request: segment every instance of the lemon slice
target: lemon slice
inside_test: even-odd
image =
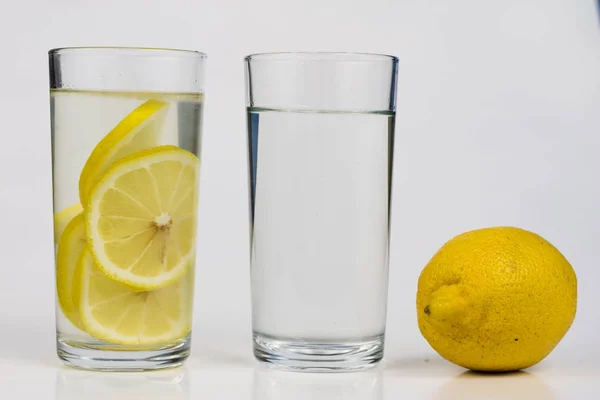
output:
[[[152,99],[145,102],[129,114],[114,127],[95,147],[83,168],[79,182],[79,192],[81,204],[86,208],[89,198],[89,194],[93,187],[112,163],[132,153],[155,146],[164,121],[163,117],[169,103]]]
[[[181,279],[170,285],[154,291],[138,291],[108,278],[97,266],[89,250],[85,249],[79,265],[80,281],[79,307],[80,315],[88,333],[106,342],[129,345],[151,345],[174,341],[186,336],[191,331],[191,306],[193,299],[193,269]]]
[[[56,277],[57,293],[59,305],[63,313],[72,324],[80,328],[82,328],[78,313],[77,306],[73,296],[74,288],[76,266],[86,244],[85,225],[83,213],[78,213],[67,225],[62,235],[58,245],[56,260]]]
[[[83,210],[82,206],[78,203],[59,212],[54,214],[54,243],[58,244],[63,232],[70,221]]]
[[[185,273],[194,253],[198,190],[199,160],[194,154],[174,146],[162,146],[132,154],[112,165],[91,192],[89,205],[85,211],[87,236],[91,251],[99,267],[109,278],[143,290],[152,290],[173,282]]]

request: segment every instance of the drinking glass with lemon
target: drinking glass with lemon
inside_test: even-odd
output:
[[[53,132],[54,224],[56,256],[57,329],[59,357],[69,365],[90,369],[119,370],[138,370],[162,368],[181,364],[189,353],[192,312],[200,164],[199,149],[203,94],[136,91],[77,90],[54,88],[51,92]],[[157,56],[172,57],[171,53],[158,50]],[[132,50],[135,61],[138,53],[151,50]]]

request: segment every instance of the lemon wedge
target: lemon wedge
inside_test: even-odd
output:
[[[59,212],[54,214],[54,243],[57,245],[65,229],[69,222],[83,210],[83,207],[78,203],[63,210]]]
[[[72,324],[81,329],[83,327],[80,321],[76,303],[73,295],[74,291],[75,273],[78,261],[86,245],[85,225],[83,213],[80,213],[69,222],[65,228],[58,245],[56,260],[56,277],[57,293],[59,305],[63,313]]]
[[[97,266],[90,252],[86,248],[78,266],[78,271],[80,282],[79,305],[80,315],[87,332],[100,339],[110,343],[129,345],[153,345],[170,342],[184,337],[191,331],[191,307],[193,299],[193,269],[181,279],[170,285],[154,291],[138,291],[108,278]]]
[[[152,290],[168,285],[184,275],[194,255],[198,191],[199,160],[194,154],[174,146],[160,146],[130,155],[118,161],[109,168],[90,194],[90,200],[85,211],[87,237],[90,249],[99,268],[111,279],[141,290]]]
[[[164,116],[168,103],[158,100],[152,99],[145,102],[130,113],[113,128],[96,146],[90,155],[81,173],[79,183],[79,192],[81,204],[86,207],[89,199],[89,195],[94,185],[98,182],[105,171],[116,161],[132,153],[156,146],[160,131],[164,122]]]

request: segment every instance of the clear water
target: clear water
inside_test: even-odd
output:
[[[158,99],[169,103],[164,119],[164,123],[158,145],[169,144],[178,146],[195,154],[200,158],[201,128],[203,98],[202,94],[136,93],[53,90],[51,96],[54,213],[56,213],[79,202],[78,185],[80,174],[86,161],[98,142],[106,135],[128,114],[149,99]],[[64,340],[77,341],[89,343],[102,343],[97,339],[93,338],[72,325],[62,312],[57,301],[57,329],[59,337]]]
[[[388,255],[391,177],[395,118],[393,113],[336,113],[254,109],[250,108],[248,112],[251,195],[251,271],[254,333],[285,340],[328,343],[358,340],[383,334],[385,328],[388,274]]]

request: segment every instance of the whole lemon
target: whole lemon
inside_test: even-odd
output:
[[[417,304],[418,323],[422,334],[429,343],[441,356],[454,363],[469,369],[483,371],[511,371],[530,367],[543,359],[553,350],[569,329],[575,317],[577,298],[577,281],[573,268],[560,252],[550,243],[536,234],[515,227],[494,227],[464,233],[450,240],[437,252],[423,270],[418,281]]]

